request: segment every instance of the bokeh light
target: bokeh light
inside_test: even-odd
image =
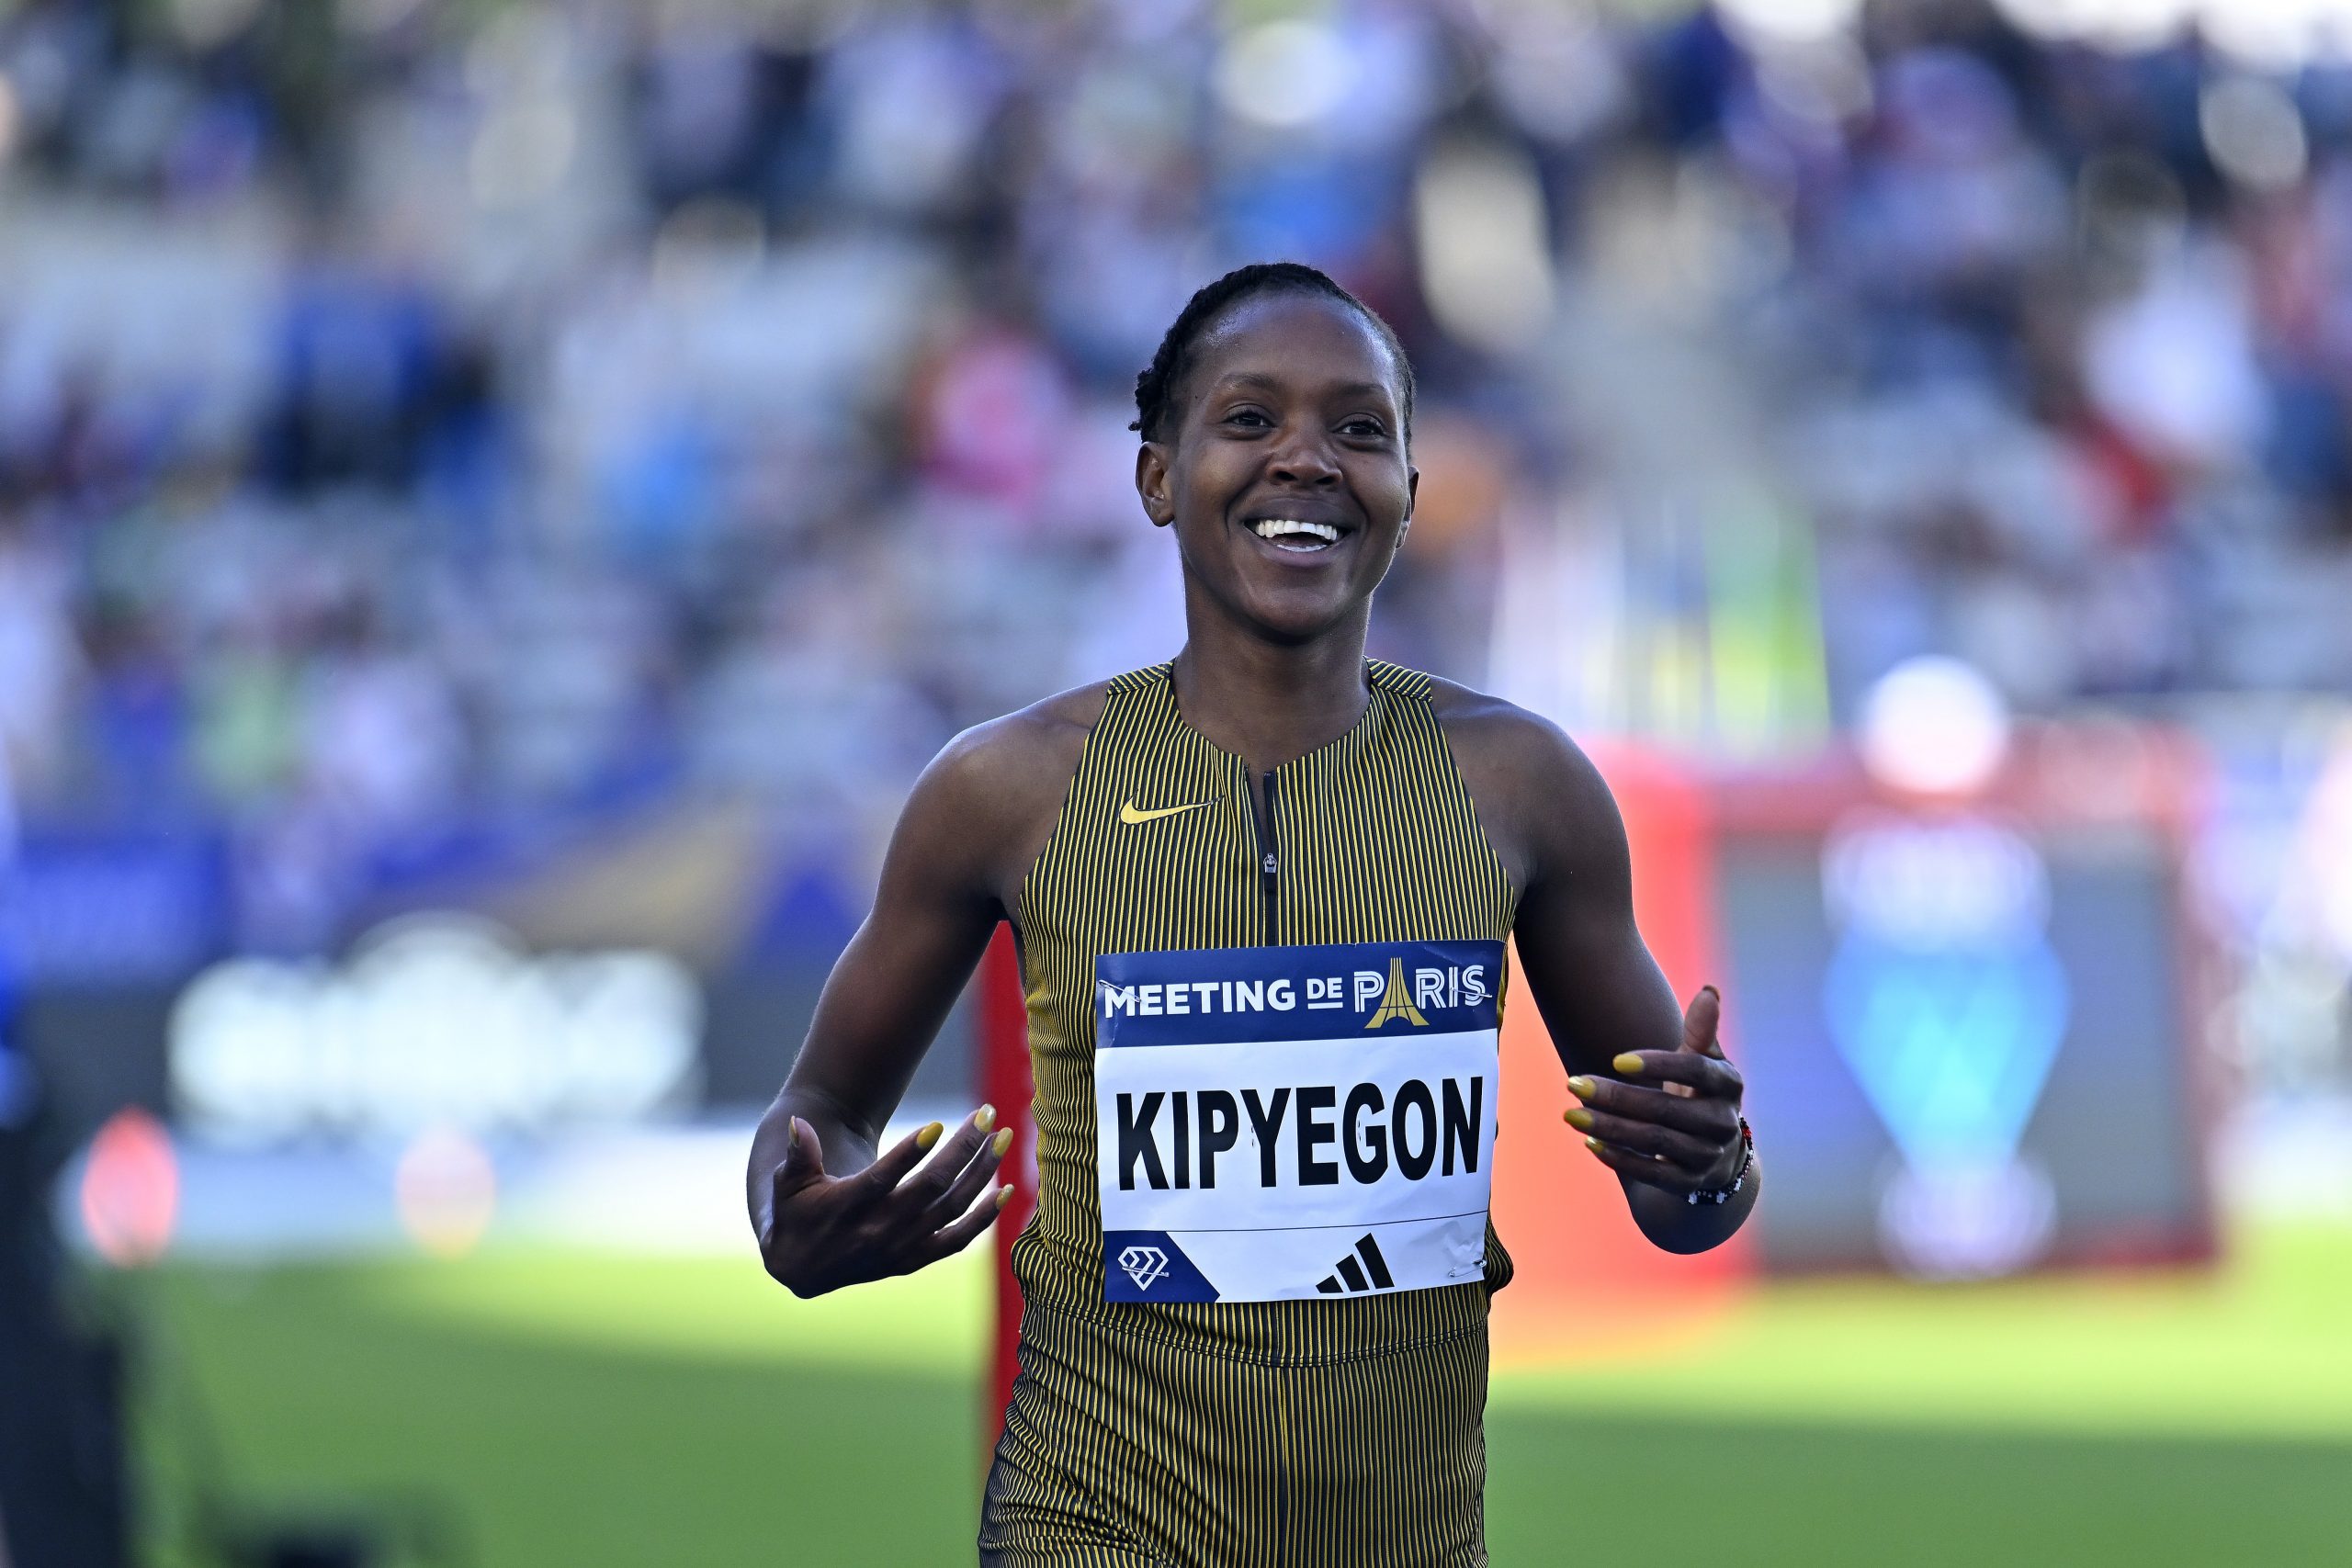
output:
[[[1447,329],[1464,343],[1498,355],[1535,344],[1552,316],[1555,288],[1540,175],[1531,158],[1498,142],[1462,141],[1442,145],[1431,152],[1419,172],[1415,196],[1416,234],[1430,309]]]
[[[1242,120],[1271,128],[1292,129],[1311,125],[1332,114],[1341,105],[1351,86],[1353,70],[1347,44],[1329,25],[1312,19],[1286,19],[1259,24],[1236,33],[1226,46],[1216,78],[1217,92],[1227,111]]]
[[[1871,774],[1892,788],[1927,795],[1964,795],[1981,789],[1994,777],[2008,750],[2010,726],[2006,704],[1991,682],[1972,666],[1954,659],[1929,656],[1908,660],[1891,670],[1871,687],[1863,703],[1859,729],[1860,754]]]
[[[1720,8],[1729,21],[1763,41],[1778,42],[1806,41],[1830,37],[1852,24],[1861,10],[1860,0],[1724,0]]]
[[[2292,187],[2301,180],[2307,169],[2308,147],[2301,115],[2291,96],[2277,83],[2258,77],[2237,74],[2209,84],[2199,95],[2199,121],[2206,144],[2217,165],[2233,179],[2256,190],[2278,191]]]
[[[402,1150],[394,1171],[396,1206],[402,1229],[419,1247],[436,1258],[456,1258],[474,1250],[490,1228],[497,1207],[498,1183],[493,1159],[478,1141],[455,1128],[435,1127],[419,1134]]]
[[[135,1107],[118,1111],[100,1127],[89,1145],[82,1169],[78,1211],[85,1238],[97,1256],[118,1267],[139,1267],[159,1260],[170,1246],[180,1203],[180,1174],[171,1135],[151,1113]]]

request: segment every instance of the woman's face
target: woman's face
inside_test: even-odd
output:
[[[1395,365],[1373,326],[1341,302],[1312,294],[1277,293],[1246,298],[1219,315],[1196,343],[1192,365],[1175,392],[1163,441],[1146,443],[1137,459],[1137,489],[1154,523],[1174,525],[1190,587],[1241,623],[1277,641],[1305,642],[1363,613],[1408,529],[1418,475],[1407,460]]]

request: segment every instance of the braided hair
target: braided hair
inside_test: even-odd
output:
[[[1251,295],[1284,292],[1317,295],[1334,299],[1358,313],[1380,338],[1393,362],[1399,384],[1401,417],[1406,439],[1409,442],[1415,380],[1409,361],[1394,330],[1364,302],[1318,268],[1287,261],[1251,264],[1234,270],[1196,290],[1168,330],[1148,367],[1136,378],[1136,395],[1138,416],[1130,425],[1146,441],[1163,440],[1182,377],[1190,370],[1198,338],[1225,307]]]

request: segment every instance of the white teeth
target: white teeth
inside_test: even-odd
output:
[[[1340,531],[1333,525],[1286,519],[1264,519],[1251,525],[1253,531],[1261,537],[1278,544],[1279,547],[1295,550],[1318,549],[1340,539]],[[1302,537],[1322,543],[1281,544],[1284,538]]]

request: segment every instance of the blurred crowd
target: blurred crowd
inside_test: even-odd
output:
[[[1648,306],[1717,343],[1722,387],[1768,434],[1751,480],[1782,500],[1824,711],[1839,716],[1895,660],[1941,651],[1976,662],[2021,706],[2352,684],[2352,71],[2248,63],[2184,38],[2120,51],[2032,37],[1985,4],[1882,4],[1846,26],[1792,29],[1770,7],[1592,9],[1561,0],[1346,0],[1295,10],[1180,0],[439,4],[435,0],[19,0],[0,6],[0,753],[28,822],[223,828],[233,840],[248,941],[322,943],[376,865],[491,821],[564,819],[685,789],[745,793],[783,807],[811,844],[866,844],[920,762],[956,729],[1079,681],[1167,656],[1182,639],[1169,543],[1142,524],[1130,491],[1132,380],[1191,289],[1238,261],[1284,254],[1325,265],[1391,317],[1421,367],[1427,519],[1383,605],[1375,649],[1481,682],[1517,530],[1645,525],[1571,505],[1611,464],[1608,430],[1560,415],[1559,367],[1583,352],[1575,306],[1644,276]]]

